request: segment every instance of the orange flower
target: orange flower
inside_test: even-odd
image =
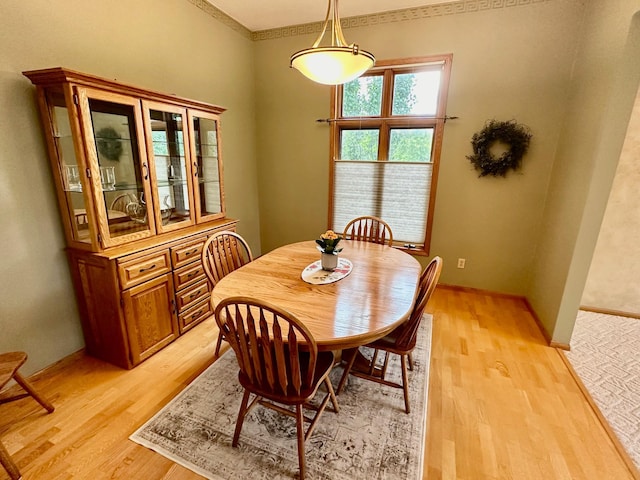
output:
[[[320,239],[316,239],[316,242],[320,251],[324,253],[332,254],[336,254],[340,252],[343,248],[336,248],[337,244],[338,244],[342,237],[331,230],[327,230],[325,233],[320,236]]]

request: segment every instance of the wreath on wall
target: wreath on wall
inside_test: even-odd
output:
[[[527,152],[531,138],[531,134],[528,127],[518,124],[514,120],[505,121],[489,120],[481,131],[474,134],[472,138],[473,155],[467,156],[475,169],[480,171],[480,177],[487,176],[505,176],[510,169],[517,170],[521,165],[523,156]],[[506,145],[508,149],[497,158],[491,153],[491,148],[497,141]]]

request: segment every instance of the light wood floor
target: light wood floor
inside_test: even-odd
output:
[[[447,288],[438,288],[426,310],[434,313],[428,424],[424,479],[543,479],[633,479],[629,472],[555,349],[548,347],[523,302],[515,299]],[[56,410],[51,416],[29,398],[0,406],[0,437],[28,480],[84,479],[171,480],[198,479],[202,477],[127,439],[130,434],[180,391],[211,363],[217,331],[212,320],[208,320],[132,371],[125,371],[78,353],[46,371],[35,380],[36,387],[54,403]],[[0,479],[9,478],[0,468]]]

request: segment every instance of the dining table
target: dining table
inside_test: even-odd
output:
[[[210,298],[214,309],[222,300],[232,297],[241,296],[254,298],[281,308],[292,314],[310,330],[316,342],[319,351],[348,349],[364,345],[384,336],[406,320],[412,311],[421,272],[421,265],[414,257],[402,250],[390,246],[361,241],[343,240],[339,243],[343,250],[338,254],[342,260],[341,265],[351,265],[347,275],[329,283],[310,283],[303,278],[303,273],[319,267],[320,254],[314,241],[304,241],[279,247],[259,257],[225,276],[214,287]]]

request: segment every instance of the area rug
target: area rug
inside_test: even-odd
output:
[[[298,465],[295,420],[258,405],[245,420],[237,449],[231,446],[236,419],[243,392],[237,378],[238,368],[234,353],[230,349],[158,413],[131,435],[130,439],[209,479],[265,479],[274,480],[298,478]],[[306,444],[307,478],[327,480],[372,480],[376,479],[419,480],[422,476],[431,339],[431,316],[425,314],[419,331],[418,344],[413,353],[414,370],[409,372],[411,414],[404,413],[403,391],[351,376],[338,399],[340,412],[336,414],[330,403]],[[401,371],[399,359],[393,354],[388,373],[398,381]],[[338,365],[331,374],[332,385],[337,386],[344,369]]]
[[[635,465],[640,469],[640,359],[637,354],[640,349],[640,320],[579,310],[570,344],[571,350],[564,352],[571,365]]]

